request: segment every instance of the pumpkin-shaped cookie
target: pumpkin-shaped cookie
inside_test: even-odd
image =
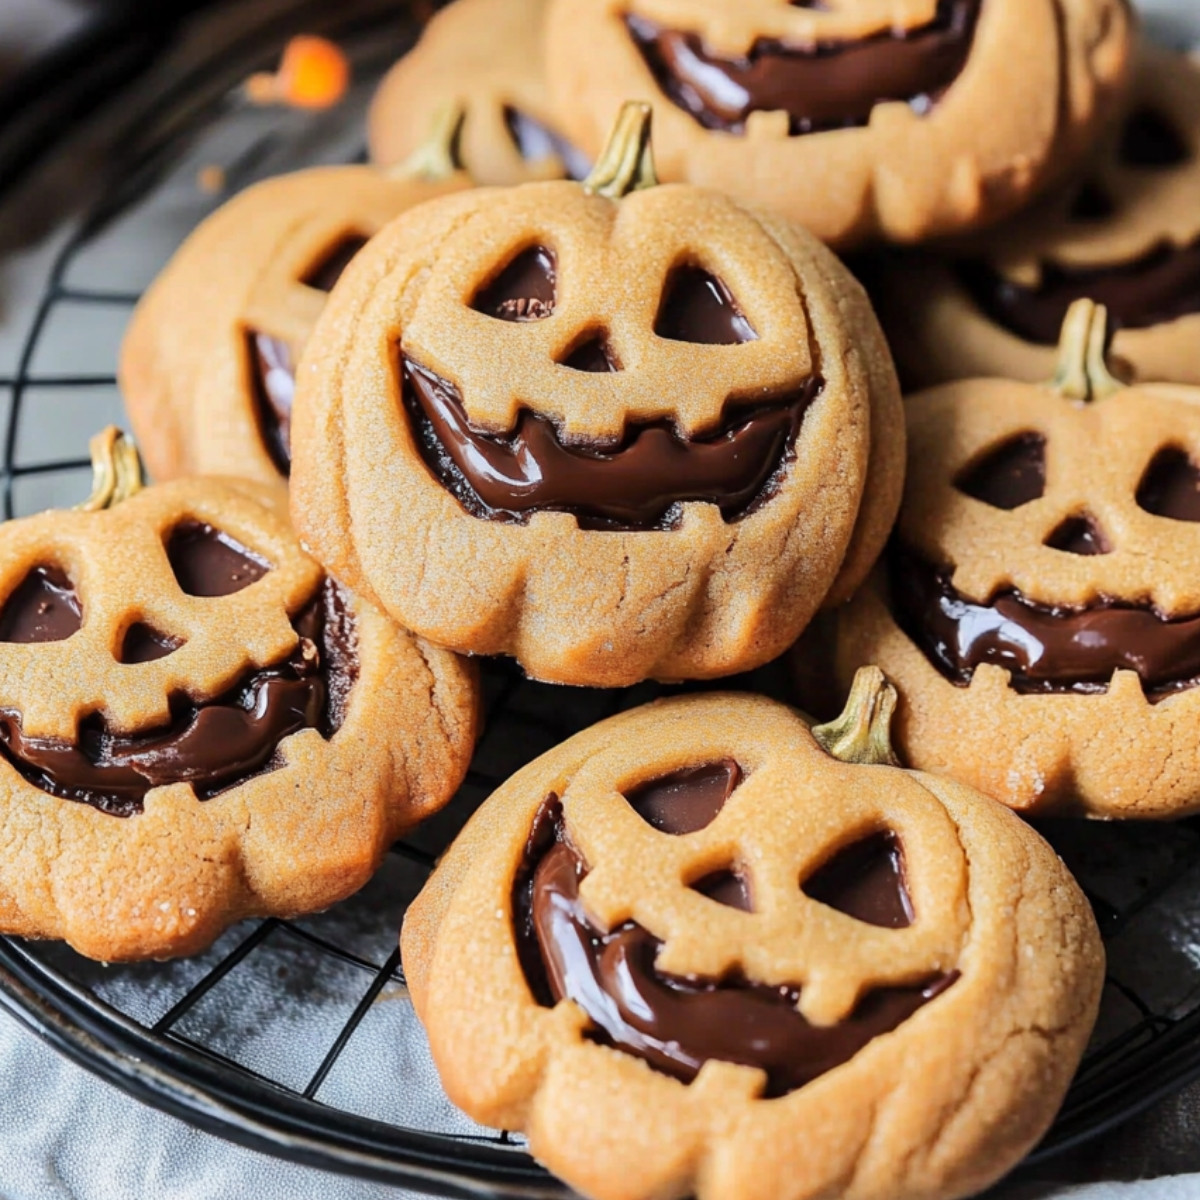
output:
[[[460,661],[396,628],[374,607],[337,587],[301,549],[286,520],[282,490],[239,481],[191,478],[141,490],[137,457],[110,432],[97,440],[100,486],[84,511],[53,511],[0,525],[0,823],[8,849],[0,863],[0,931],[26,936],[64,939],[82,953],[105,961],[186,954],[203,948],[230,923],[245,916],[298,914],[324,908],[364,885],[397,835],[449,799],[465,771],[475,735],[475,692],[472,672]]]
[[[990,376],[1035,381],[1048,378],[1053,369],[1058,330],[1070,304],[1083,297],[1106,305],[1114,335],[1111,351],[1135,379],[1200,384],[1200,96],[1200,66],[1194,58],[1143,44],[1128,112],[1081,178],[1017,220],[956,251],[954,258],[938,262],[899,256],[875,269],[871,288],[907,384],[927,386],[959,378]]]
[[[890,358],[863,292],[828,251],[802,230],[715,193],[686,186],[652,186],[646,111],[631,105],[604,160],[589,183],[543,182],[449,197],[398,218],[354,263],[317,326],[297,391],[292,516],[304,541],[340,580],[372,597],[403,626],[461,652],[512,654],[537,677],[576,684],[623,685],[647,678],[709,677],[748,668],[781,653],[821,604],[843,599],[869,568],[891,526],[901,480],[903,420]]]
[[[912,764],[953,775],[1026,812],[1076,811],[1108,817],[1175,817],[1200,808],[1200,388],[1120,384],[1103,365],[1104,309],[1080,300],[1064,325],[1061,372],[1051,388],[999,380],[964,381],[915,395],[907,400],[911,473],[888,565],[855,600],[839,621],[838,660],[843,678],[860,662],[878,662],[900,685],[904,700],[897,736]]]
[[[367,125],[372,159],[384,167],[405,161],[414,150],[432,114],[448,102],[462,109],[464,118],[457,149],[467,172],[480,184],[510,185],[534,179],[584,178],[591,161],[561,135],[547,97],[541,66],[542,29],[546,0],[456,0],[430,20],[416,47],[401,59],[384,78],[373,101]]]
[[[701,1200],[948,1200],[982,1189],[1012,1166],[1047,1128],[1077,1064],[1095,1017],[1103,975],[1103,952],[1088,904],[1051,848],[1013,814],[961,783],[896,767],[886,734],[895,694],[876,669],[861,674],[843,718],[811,731],[798,713],[760,697],[713,694],[662,701],[601,722],[525,767],[483,804],[407,913],[401,941],[406,978],[447,1094],[476,1121],[526,1132],[533,1153],[579,1192],[603,1200],[695,1195]]]
[[[351,258],[379,228],[401,212],[428,199],[468,187],[468,178],[451,164],[449,151],[460,117],[453,109],[440,110],[433,135],[410,166],[386,174],[365,166],[317,167],[264,181],[246,190],[215,212],[193,232],[143,298],[133,316],[121,351],[120,380],[130,417],[149,470],[160,481],[191,473],[219,473],[272,482],[289,474],[292,400],[297,363],[327,296]]]
[[[1068,169],[1095,137],[1125,82],[1131,17],[1125,0],[830,0],[814,5],[768,0],[552,0],[547,26],[546,67],[551,96],[566,131],[586,152],[598,149],[612,112],[623,97],[653,100],[663,178],[728,189],[752,202],[776,209],[840,249],[877,237],[906,243],[973,227],[1019,209],[1036,191]]]

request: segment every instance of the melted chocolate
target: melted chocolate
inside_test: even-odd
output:
[[[474,310],[497,319],[513,322],[526,322],[544,319],[554,312],[556,297],[556,260],[552,251],[542,246],[533,246],[521,252],[504,267],[499,274],[476,294],[471,305]]]
[[[167,554],[178,584],[185,594],[197,597],[220,597],[234,594],[256,582],[271,569],[269,564],[228,535],[208,524],[194,520],[184,520],[176,526],[167,541]]]
[[[766,1096],[782,1096],[854,1057],[871,1040],[894,1029],[955,982],[958,973],[939,976],[918,987],[877,989],[865,995],[848,1019],[830,1028],[812,1026],[798,1011],[799,989],[758,985],[739,979],[720,981],[669,977],[656,970],[655,961],[662,944],[632,921],[606,934],[590,921],[578,894],[587,867],[567,842],[553,840],[560,812],[553,797],[538,811],[514,898],[519,950],[533,992],[545,1006],[566,997],[580,1006],[592,1022],[591,1037],[642,1058],[668,1075],[690,1083],[705,1062],[714,1059],[759,1068],[767,1074]]]
[[[1115,215],[1117,210],[1115,202],[1106,190],[1094,180],[1088,180],[1081,185],[1071,205],[1070,216],[1072,220],[1085,223],[1105,220]]]
[[[911,30],[889,29],[859,41],[829,40],[802,45],[760,38],[742,59],[714,55],[697,34],[666,29],[639,16],[626,15],[627,30],[665,96],[707,128],[741,134],[750,113],[757,111],[786,111],[792,135],[866,125],[876,104],[887,101],[907,102],[916,112],[926,114],[960,74],[970,53],[981,0],[940,0],[934,21]]]
[[[1182,248],[1163,243],[1132,262],[1092,268],[1066,268],[1050,263],[1043,264],[1041,284],[1033,288],[1010,282],[984,262],[965,262],[958,267],[962,282],[980,309],[992,320],[1028,342],[1055,346],[1068,309],[1077,300],[1087,298],[1107,307],[1112,328],[1148,328],[1200,312],[1200,239]]]
[[[556,155],[562,163],[569,179],[580,181],[586,179],[591,169],[591,163],[586,155],[561,135],[523,111],[507,105],[503,110],[506,126],[514,144],[525,161],[536,162]]]
[[[65,573],[57,566],[38,566],[29,573],[4,604],[0,616],[0,643],[44,643],[66,640],[82,626],[82,607],[73,585]]]
[[[1116,669],[1136,671],[1149,700],[1194,686],[1200,679],[1200,616],[1169,619],[1147,606],[1135,606],[1104,598],[1084,607],[1051,607],[1033,602],[1014,590],[1002,592],[983,604],[966,598],[952,586],[950,570],[936,568],[896,543],[889,556],[892,607],[897,622],[948,680],[966,687],[980,663],[992,663],[1010,672],[1012,688],[1021,693],[1104,693]]]
[[[170,726],[127,735],[110,733],[99,714],[81,722],[77,743],[23,736],[19,711],[0,709],[0,749],[26,779],[53,796],[84,802],[116,817],[140,813],[144,796],[151,788],[179,782],[191,782],[199,798],[206,799],[255,775],[282,766],[278,753],[280,741],[303,728],[316,728],[328,739],[341,726],[348,694],[357,676],[353,622],[340,589],[328,580],[318,595],[294,621],[301,643],[285,662],[250,672],[220,696],[195,702],[184,695],[173,699]],[[152,656],[124,661],[149,661]]]
[[[683,439],[666,421],[628,427],[624,440],[613,446],[564,444],[551,420],[525,409],[512,433],[498,436],[472,427],[455,386],[408,359],[402,358],[404,401],[425,463],[438,480],[474,517],[522,523],[535,511],[565,511],[575,515],[581,528],[635,530],[673,527],[678,518],[678,505],[689,500],[717,504],[728,522],[742,518],[773,494],[773,484],[791,458],[804,415],[824,384],[812,377],[791,394],[763,406],[732,409],[719,429],[696,439]]]
[[[1167,447],[1157,453],[1144,474],[1136,494],[1136,501],[1142,509],[1154,515],[1170,519],[1189,522],[1200,522],[1200,469],[1190,459],[1185,451],[1177,447]]]
[[[639,785],[626,794],[626,799],[644,820],[659,831],[674,835],[684,835],[704,829],[715,820],[729,798],[742,781],[742,773],[738,764],[729,758],[718,762],[677,771]]]
[[[992,450],[956,480],[955,485],[961,492],[994,507],[1011,511],[1043,496],[1045,488],[1045,437],[1029,431],[1011,438]]]
[[[692,889],[704,895],[717,903],[746,912],[754,911],[752,893],[749,880],[743,875],[733,870],[726,870],[709,875],[691,885]]]
[[[331,247],[313,266],[300,281],[306,285],[322,291],[329,292],[333,289],[352,260],[366,245],[369,238],[360,234],[348,234]]]
[[[290,475],[290,431],[295,388],[295,362],[287,342],[263,334],[251,333],[249,339],[252,383],[256,412],[263,442],[277,470],[285,477]]]
[[[896,835],[889,831],[883,831],[864,838],[843,848],[809,878],[801,888],[809,897],[865,923],[886,928],[907,928],[915,917],[905,883],[902,851]]]
[[[560,364],[571,369],[591,373],[612,373],[618,371],[620,367],[608,344],[606,331],[602,331],[582,342],[567,354]]]
[[[1046,540],[1045,545],[1063,552],[1083,556],[1097,556],[1111,553],[1111,546],[1106,537],[1094,519],[1088,513],[1083,515],[1066,519],[1056,528]]]
[[[123,638],[118,658],[122,664],[134,664],[155,661],[166,657],[184,645],[183,640],[163,633],[144,623],[139,622],[130,627]]]
[[[673,269],[667,279],[663,298],[654,329],[656,335],[665,339],[700,344],[733,345],[756,340],[757,334],[744,316],[724,283],[703,268],[687,265]]]
[[[1170,169],[1185,165],[1192,157],[1190,149],[1177,127],[1161,114],[1149,107],[1135,111],[1126,121],[1118,151],[1121,162],[1129,167],[1153,170]]]

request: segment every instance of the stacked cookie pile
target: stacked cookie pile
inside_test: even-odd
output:
[[[1088,903],[1053,852],[1014,810],[1170,817],[1200,810],[1200,595],[1188,568],[1200,558],[1200,223],[1200,67],[1136,42],[1124,0],[454,0],[381,85],[369,123],[374,166],[319,168],[266,182],[235,198],[196,231],[142,301],[124,344],[121,384],[155,486],[143,489],[133,449],[112,431],[96,441],[97,488],[81,512],[44,514],[0,528],[10,590],[0,610],[0,801],[13,850],[0,865],[0,927],[113,959],[194,952],[240,916],[315,911],[361,887],[391,841],[454,794],[475,743],[478,691],[471,656],[510,655],[534,678],[586,688],[719,679],[789,654],[808,710],[850,693],[843,712],[820,724],[764,697],[706,691],[641,707],[588,729],[521,770],[479,809],[406,916],[403,967],[449,1096],[477,1120],[527,1132],[533,1152],[579,1191],[601,1198],[964,1197],[1004,1174],[1045,1132],[1081,1056],[1097,1010],[1104,958]]]

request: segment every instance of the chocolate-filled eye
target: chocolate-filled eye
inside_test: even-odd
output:
[[[966,495],[1000,509],[1012,510],[1041,497],[1045,489],[1045,439],[1041,434],[1030,432],[1016,435],[990,451],[982,459],[962,473],[955,481],[956,488]]]
[[[40,565],[31,571],[9,597],[0,610],[0,642],[24,644],[56,642],[67,639],[80,628],[82,623],[82,607],[74,586],[64,570],[55,565]]]
[[[1181,447],[1165,447],[1156,454],[1144,473],[1136,493],[1137,504],[1145,511],[1157,516],[1180,521],[1200,522],[1200,469]]]
[[[608,342],[607,330],[599,330],[593,332],[577,343],[560,361],[560,365],[575,370],[590,373],[612,373],[622,369]]]
[[[674,835],[684,835],[704,829],[714,821],[743,777],[740,767],[730,758],[721,761],[670,773],[639,785],[625,794],[627,800],[639,815],[657,830]]]
[[[1097,556],[1109,554],[1112,550],[1111,544],[1096,519],[1088,512],[1065,519],[1047,538],[1044,543],[1047,547],[1068,553],[1083,556]]]
[[[591,168],[590,160],[581,151],[555,131],[525,112],[510,106],[505,106],[503,114],[507,130],[522,159],[528,162],[537,162],[556,155],[564,166],[568,178],[581,181],[587,177]]]
[[[754,912],[750,881],[745,875],[732,869],[728,869],[712,873],[690,885],[691,889],[722,905],[747,912]]]
[[[364,235],[353,233],[346,235],[324,252],[302,277],[301,282],[315,289],[328,292],[332,290],[351,261],[367,243],[369,239]]]
[[[1180,166],[1188,162],[1191,157],[1189,146],[1175,125],[1157,111],[1147,108],[1136,111],[1127,119],[1122,135],[1119,151],[1121,161],[1128,166],[1155,169],[1162,169]]]
[[[1070,220],[1084,223],[1109,219],[1116,213],[1116,204],[1106,190],[1093,179],[1084,182],[1077,193],[1069,211]]]
[[[162,632],[143,622],[138,622],[131,626],[124,635],[118,655],[118,661],[124,664],[135,664],[155,661],[166,657],[175,652],[184,644],[184,640]]]
[[[757,340],[757,335],[723,281],[701,267],[688,265],[674,268],[668,276],[654,329],[655,334],[664,339],[700,344],[731,345]]]
[[[910,926],[914,916],[904,877],[902,850],[896,834],[882,830],[841,849],[803,883],[802,890],[808,897],[862,922],[885,928],[904,928]]]
[[[271,569],[269,563],[225,533],[204,522],[193,520],[185,520],[176,525],[167,539],[166,548],[172,570],[181,589],[187,595],[198,597],[218,597],[231,595],[258,581]]]
[[[498,319],[513,322],[535,321],[547,318],[554,312],[556,300],[556,260],[552,251],[541,245],[528,248],[517,255],[487,284],[476,293],[470,305],[474,310]]]

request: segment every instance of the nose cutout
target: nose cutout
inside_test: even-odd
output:
[[[1067,553],[1082,556],[1097,556],[1112,553],[1111,544],[1095,518],[1088,513],[1083,513],[1066,519],[1047,537],[1044,543],[1047,547]]]
[[[560,360],[560,365],[573,370],[591,373],[611,373],[620,371],[622,368],[608,342],[607,330],[599,330],[588,335],[571,349],[567,355]]]
[[[166,657],[175,652],[184,644],[184,640],[162,632],[143,622],[138,622],[131,626],[123,637],[117,660],[124,664],[135,664],[155,661]]]

